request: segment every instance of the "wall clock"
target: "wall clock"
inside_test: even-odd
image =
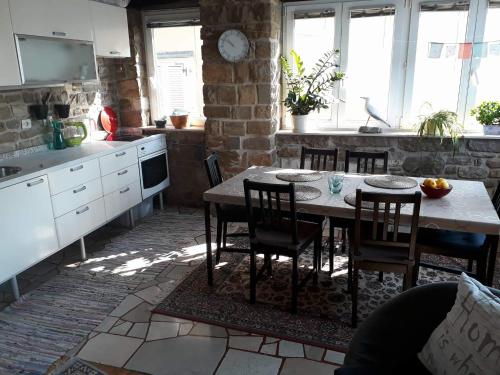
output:
[[[218,48],[221,55],[224,59],[230,62],[238,62],[244,59],[248,55],[249,47],[249,42],[247,37],[241,31],[233,29],[224,31],[219,38],[218,43]]]

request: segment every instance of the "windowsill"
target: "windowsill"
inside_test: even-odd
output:
[[[290,129],[282,129],[277,132],[277,135],[288,136],[302,136],[300,135],[309,136],[348,136],[371,137],[388,137],[403,138],[410,137],[421,138],[416,132],[399,130],[395,130],[383,131],[382,133],[374,134],[359,133],[355,130],[333,130],[329,131],[325,130],[311,130],[304,133],[295,133]],[[466,139],[491,139],[500,140],[500,135],[485,135],[481,132],[475,133],[469,132],[471,133],[464,133],[463,138]],[[430,136],[424,136],[427,138],[440,138],[437,136],[432,137]],[[446,135],[445,138],[449,138]]]

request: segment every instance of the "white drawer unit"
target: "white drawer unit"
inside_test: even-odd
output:
[[[48,174],[51,195],[55,195],[62,192],[85,183],[92,180],[100,177],[99,160],[94,158],[93,160],[82,162],[77,161],[72,165]]]
[[[137,163],[136,163],[123,169],[102,177],[102,181],[103,193],[105,195],[109,194],[121,188],[134,182],[139,180],[140,177]]]
[[[101,157],[100,160],[101,175],[104,176],[116,171],[121,170],[135,163],[138,164],[138,158],[137,151],[136,147],[131,147],[124,150],[114,152],[114,153]]]
[[[133,183],[123,187],[104,197],[106,209],[106,213],[108,220],[110,220],[118,216],[127,210],[133,207],[138,204],[142,201],[141,194],[140,182],[138,181],[133,182]]]
[[[81,238],[88,233],[104,224],[106,221],[106,215],[103,197],[75,209],[60,217],[55,219],[57,234],[59,240],[59,244],[61,248],[70,244]]]
[[[89,202],[91,202],[103,196],[103,192],[101,182],[99,178],[98,178],[74,187],[52,197],[52,203],[55,217],[61,216],[72,210],[73,210]]]

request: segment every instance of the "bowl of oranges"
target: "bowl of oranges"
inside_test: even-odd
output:
[[[442,178],[435,179],[433,178],[426,178],[420,186],[421,189],[429,198],[434,199],[442,198],[443,197],[450,193],[453,187],[448,183],[446,179]]]

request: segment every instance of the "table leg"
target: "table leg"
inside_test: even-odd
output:
[[[210,214],[211,216],[210,207],[210,202],[206,201],[204,202],[205,214],[205,229],[206,239],[207,261],[207,269],[208,285],[211,286],[213,285],[213,271],[212,258],[211,239],[211,235]]]
[[[497,253],[499,242],[499,237],[500,236],[496,235],[494,236],[490,236],[490,237],[489,241],[491,245],[489,255],[487,270],[486,278],[486,282],[488,286],[492,286],[495,272],[496,260]]]

